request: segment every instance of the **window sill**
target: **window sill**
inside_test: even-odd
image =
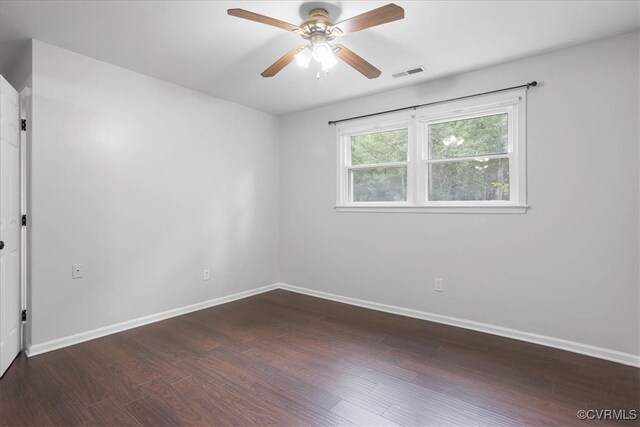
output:
[[[452,205],[444,206],[409,206],[369,205],[365,206],[347,205],[335,206],[336,212],[385,213],[443,213],[466,214],[525,214],[529,207],[526,205],[521,205],[471,206],[473,205],[459,206]]]

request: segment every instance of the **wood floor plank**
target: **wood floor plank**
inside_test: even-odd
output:
[[[89,406],[85,408],[88,416],[88,424],[94,426],[102,426],[107,427],[111,426],[132,427],[139,427],[142,425],[119,404],[115,398],[109,398],[105,400]]]
[[[268,425],[359,425],[450,426],[467,425],[510,426],[638,425],[638,420],[580,421],[575,414],[580,409],[640,410],[640,369],[510,339],[328,301],[280,290],[276,290],[29,358],[21,354],[0,381],[0,426],[84,425],[161,426],[188,425],[245,426]]]
[[[189,370],[193,374],[191,378],[194,383],[199,386],[209,395],[212,400],[216,400],[237,415],[239,419],[246,419],[244,425],[282,424],[293,425],[301,425],[301,420],[294,418],[278,407],[273,407],[266,404],[263,400],[256,398],[255,393],[247,393],[245,390],[208,369],[194,360],[184,360],[179,363],[185,370]]]
[[[331,414],[324,408],[328,402],[324,403],[320,399],[334,398],[326,393],[304,396],[304,387],[298,387],[298,384],[288,384],[294,388],[286,388],[281,386],[277,378],[262,376],[258,370],[249,364],[223,349],[220,349],[206,359],[202,359],[197,362],[210,372],[216,372],[244,394],[252,396],[254,400],[262,402],[265,407],[274,408],[279,407],[284,409],[287,414],[294,417],[304,424],[336,425],[340,424],[340,420]],[[314,391],[322,391],[318,389]]]
[[[131,369],[135,369],[138,364],[143,364],[143,371],[145,375],[151,375],[151,379],[159,377],[164,378],[167,382],[172,383],[187,378],[189,375],[178,368],[175,364],[178,359],[171,357],[175,352],[166,353],[163,351],[164,345],[159,348],[136,339],[134,335],[129,334],[125,332],[113,336],[115,340],[114,343],[121,351],[118,352],[126,362],[119,363],[121,367],[125,364]],[[190,356],[187,352],[185,356]]]
[[[216,352],[211,354],[207,359],[211,368],[217,368],[210,363],[215,362],[222,362],[228,365],[237,365],[245,372],[251,372],[255,380],[263,384],[268,384],[274,391],[283,395],[290,394],[290,390],[296,390],[296,397],[307,402],[311,403],[315,406],[328,410],[336,404],[341,399],[321,388],[307,382],[301,377],[288,375],[283,370],[275,368],[266,363],[256,363],[249,352],[238,355],[223,348],[219,348]]]
[[[345,400],[342,400],[331,409],[331,412],[361,427],[374,426],[389,426],[398,427],[399,425],[391,420],[375,414],[357,405]]]
[[[372,398],[369,393],[373,384],[364,389],[357,387],[355,388],[348,384],[335,380],[335,373],[314,373],[305,368],[304,364],[298,365],[297,360],[281,357],[278,351],[278,346],[261,347],[257,342],[253,350],[244,354],[256,365],[263,366],[267,365],[278,370],[283,376],[287,376],[299,383],[304,383],[313,390],[320,390],[332,396],[331,400],[323,399],[321,404],[324,408],[329,409],[334,406],[337,401],[344,399],[357,404],[375,413],[381,413],[391,404],[387,400]],[[360,375],[356,373],[352,376],[356,378]]]
[[[89,369],[86,369],[75,361],[68,351],[65,350],[48,361],[47,369],[55,379],[53,381],[58,384],[65,384],[63,391],[67,395],[71,393],[84,405],[89,405],[105,399],[111,396],[109,389],[102,384],[98,380]]]
[[[38,370],[30,368],[29,361],[24,354],[20,354],[13,363],[11,368],[4,375],[0,381],[0,421],[6,418],[5,422],[0,422],[0,425],[14,425],[18,426],[37,425],[51,425],[52,423],[45,411],[34,389],[33,375],[38,375]]]
[[[191,397],[189,393],[186,394],[180,393],[171,385],[167,383],[161,378],[157,378],[146,383],[142,386],[148,396],[147,403],[160,406],[167,418],[178,420],[180,424],[193,425],[208,425],[208,420],[206,414],[195,410],[191,406]]]
[[[179,393],[189,399],[189,405],[193,410],[206,415],[211,425],[229,426],[238,425],[253,425],[254,420],[246,415],[242,410],[240,405],[229,405],[225,399],[217,399],[207,392],[207,388],[200,385],[190,377],[173,384],[172,387]]]
[[[32,393],[22,394],[21,399],[13,399],[10,401],[0,402],[0,425],[5,426],[38,426],[53,425],[51,420],[45,412],[37,398]]]
[[[126,410],[136,419],[138,423],[144,426],[177,426],[183,424],[183,420],[179,418],[179,415],[174,416],[171,412],[166,410],[163,404],[156,401],[149,397],[146,397],[125,405]]]
[[[105,353],[97,346],[73,346],[65,350],[67,351],[73,364],[82,368],[91,375],[93,379],[102,389],[107,396],[116,400],[122,405],[144,397],[143,392],[135,381],[127,375],[120,365],[114,362],[109,355]]]
[[[496,408],[486,408],[458,397],[453,397],[412,384],[401,386],[394,386],[382,385],[372,392],[372,396],[380,396],[392,402],[392,406],[408,412],[425,412],[429,411],[446,415],[454,414],[466,423],[470,420],[485,420],[484,422],[491,420],[492,425],[521,425],[523,421],[510,412],[504,413]]]
[[[503,413],[511,413],[517,418],[529,425],[553,424],[557,423],[564,425],[575,421],[575,414],[581,406],[575,402],[568,404],[561,401],[544,400],[539,398],[540,394],[537,390],[501,383],[500,387],[495,386],[496,382],[467,371],[458,371],[450,366],[450,370],[434,371],[429,375],[421,374],[414,382],[424,388],[464,400],[480,407],[496,410]],[[492,390],[488,394],[486,390]]]

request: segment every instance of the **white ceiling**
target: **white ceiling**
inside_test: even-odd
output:
[[[275,114],[281,114],[408,85],[445,75],[507,61],[638,29],[640,25],[640,2],[634,1],[396,1],[405,11],[405,19],[341,37],[340,41],[383,71],[379,79],[369,80],[341,62],[327,75],[316,81],[314,71],[299,68],[294,62],[273,78],[263,79],[259,74],[280,56],[302,41],[297,35],[272,27],[228,16],[225,10],[239,7],[298,24],[314,3],[294,1],[53,1],[2,1],[0,5],[0,72],[6,73],[28,39],[32,38],[209,94]],[[336,22],[388,3],[367,1],[332,1],[327,7]],[[419,65],[427,67],[426,73],[394,80],[390,74]]]

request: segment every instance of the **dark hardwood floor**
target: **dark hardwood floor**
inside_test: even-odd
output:
[[[639,405],[639,369],[545,347],[423,321],[382,313],[278,290],[113,335],[27,359],[22,354],[0,381],[0,425],[231,425],[244,426],[272,424],[298,426],[305,425],[435,425],[548,425],[615,424],[638,425],[638,421],[580,421],[576,414],[581,409],[640,410]]]

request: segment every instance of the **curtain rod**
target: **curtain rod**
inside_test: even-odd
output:
[[[328,122],[329,125],[333,125],[342,122],[363,118],[413,109],[414,110],[418,108],[435,105],[447,102],[455,101],[485,95],[522,88],[530,89],[528,88],[537,86],[537,81],[532,81],[532,82],[516,86],[494,90],[470,95],[427,103],[410,106],[363,115],[340,119]]]

